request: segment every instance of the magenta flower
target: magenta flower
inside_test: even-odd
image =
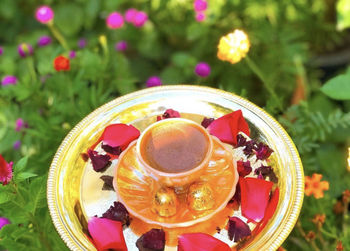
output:
[[[49,36],[43,35],[45,36],[41,36],[38,41],[38,46],[43,47],[47,45],[51,44],[52,40],[50,36]]]
[[[78,42],[78,47],[81,48],[81,49],[86,47],[87,43],[86,39],[85,38],[81,38]]]
[[[199,22],[203,22],[206,18],[206,17],[205,13],[201,12],[197,12],[196,15],[196,21]]]
[[[69,53],[69,58],[73,59],[74,58],[76,57],[76,52],[73,50],[72,49]]]
[[[17,79],[16,77],[11,75],[6,75],[8,76],[3,77],[1,82],[2,86],[10,85],[14,85],[17,84]]]
[[[33,54],[33,49],[31,45],[27,43],[21,43],[18,47],[18,52],[21,57],[23,57],[23,58]]]
[[[195,0],[194,3],[194,9],[196,12],[205,11],[207,9],[207,5],[208,5],[206,0]]]
[[[122,27],[124,23],[124,21],[123,17],[120,13],[116,12],[113,12],[107,17],[106,22],[107,26],[111,29],[117,29]]]
[[[134,19],[135,16],[138,11],[136,9],[132,8],[128,9],[125,13],[125,18],[126,22],[131,23],[133,23]]]
[[[48,23],[53,20],[54,16],[54,13],[52,9],[48,6],[40,6],[36,11],[35,16],[38,22],[45,24]]]
[[[210,74],[211,70],[209,65],[207,63],[203,62],[199,62],[196,66],[195,68],[195,72],[198,76],[202,77],[206,77]]]
[[[128,49],[128,45],[127,41],[123,40],[115,44],[115,49],[118,51],[124,51]]]
[[[138,11],[135,15],[133,21],[134,26],[137,27],[142,27],[148,19],[148,15],[144,12],[142,11]]]
[[[22,130],[24,128],[28,128],[28,123],[23,120],[22,118],[18,118],[15,123],[16,125],[15,130],[18,132]]]
[[[11,223],[8,219],[4,217],[0,217],[0,229],[6,225]]]
[[[0,46],[0,55],[4,54],[3,53],[3,47]]]
[[[13,162],[7,163],[6,161],[0,153],[0,183],[2,183],[4,185],[8,184],[12,179],[13,176],[12,171]]]
[[[16,150],[18,150],[19,149],[21,145],[21,141],[19,140],[15,141],[15,143],[13,144],[13,148]]]
[[[161,86],[162,84],[162,83],[161,79],[157,76],[151,76],[151,78],[150,76],[146,82],[146,86],[148,87]]]

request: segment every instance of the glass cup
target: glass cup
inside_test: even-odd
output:
[[[171,118],[159,121],[151,125],[144,130],[137,142],[136,149],[137,157],[140,163],[149,174],[163,185],[173,187],[184,186],[193,182],[200,176],[204,169],[208,165],[213,149],[213,145],[212,138],[204,127],[190,120],[179,118]]]

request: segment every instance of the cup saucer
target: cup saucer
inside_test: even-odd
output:
[[[208,210],[203,210],[197,211],[190,208],[187,199],[187,195],[188,186],[174,188],[177,195],[178,202],[176,214],[170,217],[165,217],[159,216],[153,209],[153,200],[155,194],[162,186],[155,176],[149,174],[138,160],[136,152],[136,146],[137,140],[133,141],[125,151],[121,154],[117,163],[113,182],[114,188],[117,194],[118,200],[122,202],[129,212],[131,214],[149,224],[153,224],[168,228],[187,227],[205,221],[209,219],[223,209],[234,195],[239,177],[236,166],[236,161],[233,160],[233,155],[232,150],[215,137],[211,135],[213,142],[213,149],[211,157],[202,174],[197,178],[196,182],[209,185],[212,190],[214,201],[214,205]]]

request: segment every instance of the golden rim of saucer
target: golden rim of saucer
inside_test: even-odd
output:
[[[234,94],[213,88],[187,85],[174,85],[149,88],[123,96],[111,101],[92,112],[73,128],[63,141],[57,151],[50,168],[47,186],[47,196],[49,209],[54,225],[63,240],[71,250],[95,250],[82,231],[81,220],[86,212],[78,214],[76,210],[76,204],[85,204],[81,199],[81,185],[85,164],[80,157],[80,153],[84,152],[98,137],[104,127],[113,122],[128,123],[142,125],[143,120],[149,122],[149,113],[160,115],[167,108],[171,108],[180,112],[198,114],[205,116],[219,117],[234,110],[241,109],[251,128],[259,139],[268,143],[275,151],[274,155],[277,167],[277,174],[280,179],[278,183],[281,193],[281,197],[276,212],[262,232],[255,236],[253,241],[246,246],[244,250],[276,250],[283,242],[292,230],[298,218],[302,205],[304,193],[304,177],[301,160],[294,144],[289,136],[278,122],[262,109],[245,99]]]

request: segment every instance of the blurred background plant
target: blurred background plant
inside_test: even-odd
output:
[[[291,135],[300,152],[308,182],[315,188],[306,196],[301,215],[296,227],[283,245],[286,250],[350,250],[349,212],[350,164],[347,159],[350,142],[350,32],[350,4],[348,0],[211,0],[205,1],[155,0],[150,1],[104,0],[0,0],[0,76],[2,80],[0,90],[0,152],[8,162],[14,161],[14,173],[9,184],[0,187],[0,250],[67,250],[53,227],[46,204],[46,178],[51,159],[63,138],[75,124],[97,107],[121,95],[143,88],[160,85],[183,84],[205,85],[236,93],[263,107],[280,121]],[[237,28],[245,31],[250,40],[250,49],[246,58],[231,63],[220,60],[216,54],[220,38]],[[40,5],[49,5],[52,9],[37,9]],[[317,181],[312,174],[322,174]],[[317,190],[320,183],[324,184],[321,190]],[[320,182],[321,177],[327,184]]]

